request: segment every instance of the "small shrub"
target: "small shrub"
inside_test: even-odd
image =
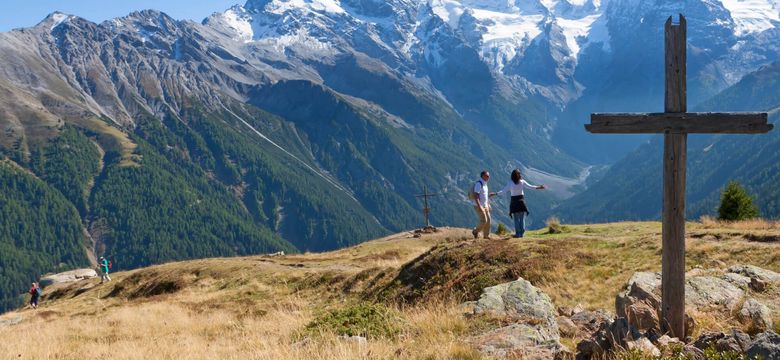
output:
[[[721,195],[720,205],[718,211],[720,220],[735,221],[752,219],[759,216],[758,209],[754,203],[752,198],[742,186],[737,181],[729,181]]]
[[[704,350],[704,358],[710,360],[748,360],[748,357],[746,355],[733,351],[720,351],[716,350],[714,344],[710,344],[708,348]]]
[[[559,234],[568,231],[567,227],[561,224],[560,220],[556,217],[553,216],[548,219],[547,218],[546,224],[548,228],[548,233],[551,234]]]
[[[508,234],[508,230],[506,226],[502,223],[499,223],[497,227],[496,234],[500,236],[504,236],[504,235]]]
[[[396,336],[400,333],[402,320],[398,314],[393,310],[381,304],[373,303],[359,303],[344,308],[336,309],[316,318],[306,326],[306,332],[311,335],[316,335],[325,332],[333,333],[338,335],[357,336],[362,336],[368,338],[392,338]]]

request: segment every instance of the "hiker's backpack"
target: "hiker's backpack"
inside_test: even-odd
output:
[[[471,200],[476,200],[479,196],[479,194],[478,193],[474,191],[474,189],[477,183],[484,184],[482,181],[483,180],[478,180],[478,181],[472,184],[468,192],[468,198]]]
[[[36,287],[35,292],[38,297],[40,297],[42,295],[42,291],[40,287]]]
[[[112,262],[110,261],[108,261],[108,269],[111,270],[112,268]]]

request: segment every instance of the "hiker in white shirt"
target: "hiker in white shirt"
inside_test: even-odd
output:
[[[519,238],[523,237],[525,230],[525,218],[529,212],[524,199],[524,188],[541,190],[545,189],[545,185],[531,185],[522,178],[521,171],[518,169],[514,169],[511,174],[511,181],[509,181],[503,189],[497,193],[500,194],[509,191],[511,196],[510,209],[510,217],[514,218],[515,230],[515,238]]]
[[[478,238],[480,232],[482,232],[485,239],[489,239],[491,227],[491,220],[489,198],[496,195],[496,193],[490,193],[487,186],[490,176],[489,172],[483,170],[480,175],[480,180],[475,182],[473,190],[477,195],[474,200],[475,210],[477,214],[479,222],[472,232],[475,239]]]

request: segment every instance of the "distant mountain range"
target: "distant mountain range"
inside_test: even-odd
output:
[[[763,216],[771,218],[780,218],[780,132],[776,129],[780,117],[780,61],[747,75],[736,84],[700,105],[696,111],[765,111],[769,113],[769,122],[775,124],[775,130],[766,135],[690,135],[688,147],[687,190],[687,205],[686,212],[689,219],[696,219],[703,215],[716,215],[721,192],[728,180],[736,180],[745,185],[754,198]],[[663,139],[658,135],[611,167],[599,182],[568,200],[554,211],[568,221],[579,222],[591,222],[644,219],[659,219],[661,212]]]
[[[18,209],[65,205],[62,222],[81,231],[61,235],[58,224],[48,218],[0,233],[0,245],[53,258],[31,263],[0,254],[15,276],[4,288],[20,290],[35,273],[83,264],[96,254],[106,254],[124,269],[170,260],[292,250],[327,250],[421,225],[420,202],[414,197],[425,186],[441,195],[433,202],[433,223],[467,227],[475,220],[464,191],[483,169],[494,171],[493,189],[500,187],[511,169],[521,167],[530,181],[549,185],[550,191],[528,193],[535,222],[555,212],[582,221],[610,218],[655,216],[650,204],[630,203],[611,212],[583,211],[580,204],[601,189],[619,189],[611,184],[624,162],[608,168],[648,138],[590,136],[581,129],[590,111],[659,111],[662,106],[662,24],[668,16],[683,12],[689,20],[689,102],[708,109],[718,93],[741,97],[746,75],[780,58],[778,1],[730,1],[543,0],[539,1],[447,0],[250,0],[197,23],[173,19],[152,9],[96,24],[72,15],[53,13],[36,26],[0,34],[0,150],[5,157],[3,191],[40,188],[12,201]],[[497,220],[506,221],[506,199],[498,199]],[[644,145],[626,166],[641,163]],[[626,201],[632,197],[616,191],[608,193]],[[53,242],[65,242],[63,249],[51,251]],[[709,177],[713,189],[721,184],[720,178]]]

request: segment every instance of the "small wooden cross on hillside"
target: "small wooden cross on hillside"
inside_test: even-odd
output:
[[[432,194],[428,193],[427,188],[427,186],[424,186],[424,190],[423,194],[414,196],[416,197],[425,199],[424,200],[424,206],[423,211],[425,219],[425,227],[426,229],[431,227],[429,220],[430,206],[429,208],[428,199],[430,197],[436,196],[439,194]]]
[[[664,113],[635,113],[591,114],[591,124],[585,126],[586,130],[592,133],[631,134],[642,133],[664,133],[662,241],[662,300],[661,317],[662,329],[681,339],[685,336],[685,189],[686,167],[687,133],[759,134],[772,130],[773,125],[767,123],[767,113],[686,113],[686,19],[680,14],[679,25],[673,25],[671,16],[665,24],[665,74],[666,84]]]

